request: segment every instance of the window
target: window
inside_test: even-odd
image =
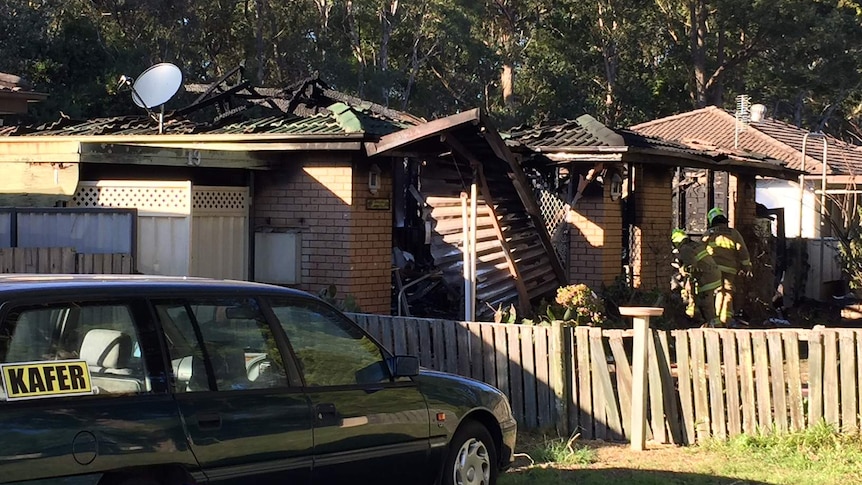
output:
[[[311,302],[296,302],[274,301],[272,308],[287,336],[296,355],[308,386],[335,386],[377,383],[389,380],[389,375],[381,349],[352,323],[327,307]]]
[[[177,392],[209,391],[214,388],[219,391],[268,388],[286,386],[287,381],[282,358],[273,335],[255,300],[242,298],[227,298],[223,299],[165,302],[155,305],[166,336]]]
[[[29,364],[36,369],[36,363],[47,363],[61,361],[77,361],[81,363],[80,369],[88,375],[93,394],[135,394],[149,392],[151,388],[141,354],[136,326],[130,308],[124,304],[72,303],[29,307],[13,310],[0,325],[0,364]],[[46,382],[28,381],[29,391],[33,391],[34,397],[43,397],[64,394],[51,392],[69,384],[65,381],[60,382],[52,370],[42,375]]]

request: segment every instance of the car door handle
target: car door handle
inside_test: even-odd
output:
[[[198,415],[198,425],[200,429],[217,429],[221,427],[221,417],[219,413],[202,413]]]
[[[317,419],[320,421],[324,421],[327,417],[333,418],[337,417],[338,413],[336,406],[332,403],[323,403],[315,405]]]

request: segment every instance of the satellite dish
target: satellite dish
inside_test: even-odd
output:
[[[152,66],[146,70],[136,79],[132,88],[132,100],[137,106],[148,109],[162,105],[172,98],[178,91],[182,83],[182,73],[178,67],[169,63],[161,63]]]

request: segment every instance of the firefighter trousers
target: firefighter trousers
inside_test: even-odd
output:
[[[736,286],[736,281],[737,277],[736,273],[730,273],[722,272],[722,283],[720,287],[715,290],[715,312],[716,316],[723,326],[727,327],[733,319],[734,313],[734,294]]]

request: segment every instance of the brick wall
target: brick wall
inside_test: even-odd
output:
[[[754,223],[756,212],[755,176],[751,175],[730,175],[729,179],[728,196],[728,219],[732,227],[736,227],[739,230],[751,230]]]
[[[667,290],[671,273],[671,249],[670,235],[672,228],[672,169],[662,167],[635,165],[635,225],[633,237],[632,267],[634,286],[645,290],[656,289]]]
[[[599,290],[603,284],[611,284],[617,276],[622,273],[622,217],[621,204],[617,201],[611,201],[610,184],[605,184],[602,197],[586,197],[580,200],[568,216],[568,221],[572,226],[570,230],[570,255],[569,280],[571,284],[585,283],[595,290]]]
[[[391,204],[392,198],[392,183],[391,170],[380,161],[375,164],[383,171],[381,178],[381,186],[377,194],[371,194],[368,188],[368,175],[371,164],[367,162],[359,163],[354,171],[352,183],[354,197],[351,215],[351,232],[349,237],[351,261],[349,293],[355,296],[363,312],[382,314],[391,314],[392,218]],[[366,203],[369,198],[378,199],[390,199],[390,210],[368,210]]]
[[[342,157],[321,154],[309,161],[295,162],[281,170],[256,173],[253,209],[253,222],[256,230],[295,230],[301,233],[301,281],[296,287],[314,294],[334,283],[340,299],[349,294],[355,296],[362,311],[389,314],[391,300],[389,272],[391,261],[391,210],[371,211],[366,209],[366,199],[370,194],[368,188],[368,165],[356,164]],[[382,186],[376,197],[391,197],[391,173],[386,166],[381,177]]]

